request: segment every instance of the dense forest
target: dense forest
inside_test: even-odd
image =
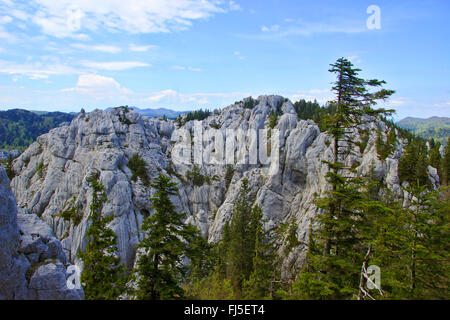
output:
[[[424,119],[414,118],[409,117],[397,122],[397,125],[405,129],[407,129],[413,132],[417,135],[425,139],[434,139],[444,144],[450,136],[450,118],[444,117],[432,117],[428,119]]]
[[[13,109],[6,111],[0,111],[0,148],[9,150],[13,149],[17,149],[22,151],[28,147],[39,136],[58,126],[59,125],[64,122],[70,122],[76,115],[60,112],[38,113],[20,109]]]
[[[86,265],[82,275],[87,299],[112,299],[123,298],[156,300],[161,299],[391,299],[449,299],[449,223],[450,201],[448,185],[450,170],[450,142],[446,146],[444,156],[440,152],[440,142],[424,140],[386,120],[394,111],[374,107],[378,102],[386,99],[395,92],[383,88],[385,82],[375,79],[366,80],[358,77],[359,69],[354,68],[349,60],[342,58],[332,65],[329,71],[337,76],[332,89],[337,98],[324,108],[313,102],[299,101],[295,106],[301,119],[315,119],[334,141],[334,159],[327,162],[329,191],[316,197],[317,215],[310,225],[309,239],[306,243],[298,241],[296,224],[292,221],[271,229],[266,228],[261,209],[255,205],[246,180],[242,181],[231,219],[224,227],[221,242],[208,243],[194,226],[184,224],[185,215],[176,211],[169,197],[177,193],[177,186],[168,176],[160,175],[149,185],[156,191],[150,200],[155,213],[145,218],[142,229],[143,240],[137,248],[137,261],[131,272],[126,272],[114,256],[116,249],[116,237],[106,225],[108,221],[99,214],[105,201],[104,188],[94,175],[90,180],[93,190],[93,199],[87,249],[79,255]],[[377,151],[381,160],[393,152],[395,143],[400,139],[407,145],[398,166],[405,196],[394,195],[375,175],[359,176],[354,168],[345,166],[343,162],[350,142],[362,150],[364,141],[349,141],[346,137],[349,128],[358,128],[369,119],[384,121],[388,126],[387,141],[377,136]],[[290,278],[281,277],[280,262],[293,250],[300,247],[307,251],[305,262],[300,271],[292,272]],[[435,167],[441,178],[441,189],[434,190],[429,180],[427,170],[428,165]],[[145,164],[135,158],[131,164],[138,177]],[[382,285],[371,275],[373,266],[381,270]],[[202,118],[206,113],[191,116]]]

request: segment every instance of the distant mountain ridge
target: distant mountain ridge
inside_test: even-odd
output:
[[[188,111],[177,111],[165,108],[151,109],[152,108],[141,109],[137,107],[131,106],[127,107],[139,113],[144,116],[146,116],[150,118],[160,118],[165,116],[170,119],[175,119],[179,116],[183,114],[190,112]],[[113,109],[114,108],[107,108],[106,111]]]
[[[426,139],[430,139],[433,138],[441,142],[446,142],[450,134],[450,117],[438,117],[434,116],[427,119],[420,118],[408,117],[402,120],[397,122],[397,125],[402,128],[410,130],[417,134],[417,135]]]
[[[37,137],[64,123],[72,121],[76,114],[72,114],[60,112],[37,112],[20,109],[13,109],[5,111],[0,111],[0,149],[16,149],[23,150],[28,147],[31,143],[35,141]]]

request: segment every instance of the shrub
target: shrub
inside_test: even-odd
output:
[[[186,173],[186,177],[188,181],[192,181],[192,183],[196,186],[200,186],[204,185],[205,182],[210,183],[210,181],[209,177],[207,177],[201,174],[199,168],[196,166],[194,166],[193,170],[191,170]]]
[[[136,182],[138,177],[139,178],[140,178],[142,182],[147,187],[150,183],[147,173],[147,164],[144,159],[142,159],[136,152],[129,160],[127,164],[128,168],[132,171],[132,178],[131,176],[132,181]]]
[[[269,121],[270,121],[269,125],[271,129],[274,129],[278,122],[278,114],[276,113],[271,113],[269,116]]]
[[[394,151],[395,147],[396,138],[395,131],[393,128],[392,130],[390,130],[387,136],[387,140],[386,144],[382,138],[381,133],[382,132],[378,132],[378,136],[376,141],[376,145],[378,157],[382,160],[384,160]]]
[[[82,212],[80,207],[74,205],[75,201],[74,197],[71,202],[71,205],[69,209],[63,211],[59,214],[56,216],[63,218],[64,221],[70,221],[76,225],[78,225],[81,223],[83,216]]]

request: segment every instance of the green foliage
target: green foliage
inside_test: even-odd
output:
[[[390,129],[387,135],[387,139],[386,143],[382,137],[380,130],[378,133],[376,142],[376,146],[378,157],[382,160],[386,160],[386,159],[395,149],[395,145],[397,140],[395,132],[395,129]]]
[[[185,225],[183,221],[186,214],[178,213],[170,200],[170,196],[176,195],[177,190],[176,183],[171,182],[170,178],[164,175],[159,175],[151,185],[157,191],[151,199],[152,206],[155,211],[153,215],[146,218],[142,226],[145,237],[139,245],[136,267],[133,271],[137,288],[132,292],[136,298],[141,300],[180,299],[185,295],[181,285],[187,271],[181,262],[184,255],[190,257],[196,267],[194,272],[201,274],[204,264],[200,261],[204,255],[195,252],[200,248],[204,248],[205,244],[201,242],[197,230],[190,225]]]
[[[107,226],[114,218],[113,216],[103,217],[101,213],[104,204],[107,200],[104,186],[99,181],[98,174],[93,174],[85,180],[91,184],[93,190],[92,195],[92,202],[90,206],[90,214],[89,219],[91,223],[86,233],[87,244],[85,250],[79,252],[78,256],[83,262],[83,270],[81,276],[81,283],[83,283],[85,296],[86,300],[115,300],[124,291],[125,285],[124,267],[120,264],[120,259],[117,255],[117,237],[113,230]]]
[[[235,169],[234,171],[233,165],[229,164],[228,164],[226,168],[225,177],[226,186],[226,190],[228,190],[229,186],[231,183],[232,179],[234,175]]]
[[[137,181],[137,178],[141,178],[140,179],[144,185],[145,186],[149,186],[150,183],[149,178],[147,174],[147,164],[144,159],[142,159],[136,152],[128,161],[127,165],[130,169],[132,172],[132,178],[131,176],[132,181]]]
[[[184,287],[186,293],[186,297],[191,300],[231,300],[235,299],[233,289],[230,280],[225,278],[221,278],[218,273],[214,273],[196,282],[186,284]]]
[[[127,117],[126,115],[130,112],[130,110],[128,106],[122,106],[114,108],[119,110],[119,121],[123,124],[127,125],[131,125],[132,123]]]
[[[275,275],[274,268],[275,255],[273,243],[270,241],[269,234],[264,228],[263,221],[263,216],[261,208],[256,206],[252,209],[251,224],[250,222],[251,229],[254,234],[254,250],[252,271],[248,279],[244,281],[243,286],[244,295],[246,299],[261,299],[269,296],[271,283]]]
[[[186,179],[189,181],[193,181],[191,182],[196,186],[203,186],[205,182],[210,183],[210,178],[201,174],[200,171],[200,169],[196,166],[194,166],[192,170],[187,171],[186,175]]]
[[[247,97],[249,98],[244,99],[243,104],[244,102],[244,108],[247,109],[253,109],[258,103],[259,102],[251,97]]]
[[[363,154],[368,144],[370,134],[369,130],[363,130],[359,132],[361,140],[358,142],[356,142],[356,144],[359,148],[360,149],[360,153]]]
[[[446,145],[445,152],[444,156],[441,161],[442,161],[441,167],[442,169],[442,184],[447,185],[449,185],[450,177],[450,138],[449,138]]]
[[[15,173],[13,169],[12,164],[13,159],[12,156],[9,156],[4,167],[5,169],[5,171],[10,181],[15,177]]]
[[[276,272],[275,262],[275,248],[268,233],[264,227],[261,209],[256,206],[252,207],[253,200],[250,196],[248,181],[244,179],[234,207],[232,219],[225,224],[222,234],[222,240],[207,252],[212,259],[203,259],[207,264],[206,272],[202,272],[200,277],[195,277],[193,281],[189,281],[185,287],[188,293],[188,297],[198,299],[260,299],[267,298],[270,293],[270,286]]]
[[[269,116],[269,127],[272,129],[274,129],[278,122],[278,114],[273,112]]]
[[[413,132],[417,135],[427,140],[434,138],[438,142],[445,143],[450,136],[450,118],[446,117],[433,117],[428,119],[412,118],[409,117],[402,120],[397,123],[397,125],[405,129],[407,129]]]
[[[42,162],[40,162],[37,168],[36,173],[41,179],[43,175],[44,166],[44,163]]]
[[[346,167],[340,162],[339,156],[347,152],[340,149],[340,140],[352,144],[359,144],[345,138],[348,128],[360,125],[364,116],[372,116],[379,117],[392,111],[372,108],[376,101],[385,99],[395,92],[383,89],[373,92],[368,89],[381,87],[385,82],[377,80],[365,80],[357,76],[360,69],[353,68],[352,62],[340,57],[329,71],[337,74],[337,79],[332,89],[336,94],[336,100],[330,104],[336,109],[325,116],[324,123],[328,132],[334,139],[334,162],[327,162],[330,171],[325,176],[332,188],[322,197],[316,200],[316,204],[320,211],[315,221],[318,228],[310,231],[306,264],[292,287],[292,297],[300,299],[347,299],[355,297],[359,292],[359,277],[361,263],[364,259],[364,233],[368,218],[367,207],[370,202],[368,198],[368,183],[364,178],[358,177],[351,178],[348,173],[355,173],[354,169]]]
[[[221,127],[222,126],[214,121],[213,121],[210,123],[210,127],[216,129],[220,129]]]
[[[63,211],[59,214],[56,216],[63,218],[64,221],[69,221],[73,223],[75,225],[79,225],[79,223],[81,223],[83,216],[83,212],[82,214],[81,209],[79,206],[75,206],[75,198],[73,198],[70,204],[69,208]]]
[[[428,164],[427,159],[427,148],[425,142],[421,139],[411,139],[408,144],[405,148],[401,158],[400,158],[398,170],[399,174],[400,181],[406,181],[412,184],[416,184],[417,180],[421,185],[429,185],[430,183],[428,176],[427,169]]]
[[[255,240],[254,231],[251,224],[252,214],[252,202],[250,198],[250,193],[247,180],[243,180],[238,199],[236,200],[233,212],[233,217],[230,226],[231,238],[228,256],[229,261],[227,271],[237,297],[241,297],[243,284],[244,280],[248,279],[252,271],[253,263],[252,258],[254,255]]]
[[[19,109],[12,109],[14,110],[0,111],[0,148],[9,150],[14,149],[25,150],[31,143],[35,141],[37,137],[47,132],[56,127],[63,122],[69,122],[76,116],[73,114],[69,114],[60,112],[38,113],[28,111]]]
[[[201,121],[207,118],[212,114],[210,110],[206,109],[205,110],[201,109],[199,110],[198,110],[187,113],[185,117],[179,120],[179,124],[183,125],[188,122],[193,120],[197,120]]]

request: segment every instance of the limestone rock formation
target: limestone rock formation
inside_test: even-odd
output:
[[[130,158],[136,153],[147,162],[147,174],[150,180],[160,173],[169,174],[178,184],[180,193],[172,199],[179,210],[188,213],[187,221],[197,225],[205,237],[212,241],[220,240],[223,226],[231,217],[234,203],[243,178],[247,178],[255,203],[261,206],[268,228],[289,221],[294,221],[297,226],[297,237],[303,241],[307,240],[310,221],[317,212],[314,202],[315,194],[321,194],[329,188],[324,177],[328,169],[322,160],[332,160],[333,140],[312,121],[298,120],[295,109],[289,100],[279,96],[262,96],[255,100],[246,99],[215,113],[199,124],[203,132],[216,127],[224,137],[230,131],[270,128],[270,114],[275,113],[279,114],[275,128],[279,133],[279,166],[276,174],[268,174],[265,165],[259,164],[237,163],[233,165],[200,163],[195,166],[181,161],[184,152],[177,147],[181,136],[187,138],[196,130],[194,121],[189,121],[179,128],[171,121],[150,119],[126,108],[116,108],[109,111],[94,111],[88,114],[79,114],[69,125],[56,128],[38,138],[13,164],[16,175],[11,184],[19,207],[31,214],[26,219],[35,219],[33,215],[43,220],[61,243],[68,263],[78,264],[77,253],[84,248],[92,191],[86,178],[94,172],[98,172],[100,181],[105,186],[108,199],[101,214],[115,217],[110,226],[117,234],[121,259],[130,267],[134,264],[136,246],[141,239],[139,232],[143,219],[152,212],[150,198],[154,190],[144,184],[141,179],[132,180],[133,173],[127,165]],[[373,132],[366,141],[367,145],[362,151],[355,147],[344,159],[346,164],[355,167],[360,174],[373,172],[396,193],[401,193],[397,169],[402,150],[402,142],[397,143],[396,148],[384,161],[379,159],[376,149],[376,130],[386,131],[386,125],[381,121],[368,121],[363,127]],[[304,259],[304,248],[300,247],[291,252],[284,262],[284,273],[288,274],[300,266]],[[202,139],[201,144],[196,146],[206,158],[222,147],[210,139]],[[60,214],[71,209],[79,215],[78,221],[65,219]],[[258,144],[258,138],[246,137],[250,151]],[[354,142],[363,139],[356,128],[349,136]],[[30,246],[51,248],[48,240],[42,244],[26,242]],[[37,231],[44,240],[48,230],[42,225]],[[59,248],[52,247],[53,253],[60,254]],[[243,158],[247,159],[252,156],[247,153]],[[189,179],[194,173],[198,179]]]
[[[27,293],[25,273],[29,266],[29,263],[23,254],[19,254],[20,242],[20,235],[17,223],[17,210],[14,196],[9,186],[9,180],[3,168],[0,166],[0,257],[0,299],[23,299],[27,297]]]
[[[55,238],[51,228],[34,214],[18,213],[15,198],[9,186],[9,181],[3,168],[0,167],[0,245],[1,249],[0,254],[0,299],[45,299],[78,300],[83,298],[83,290],[72,290],[67,287],[67,280],[68,276],[66,272],[67,260],[59,240]]]

